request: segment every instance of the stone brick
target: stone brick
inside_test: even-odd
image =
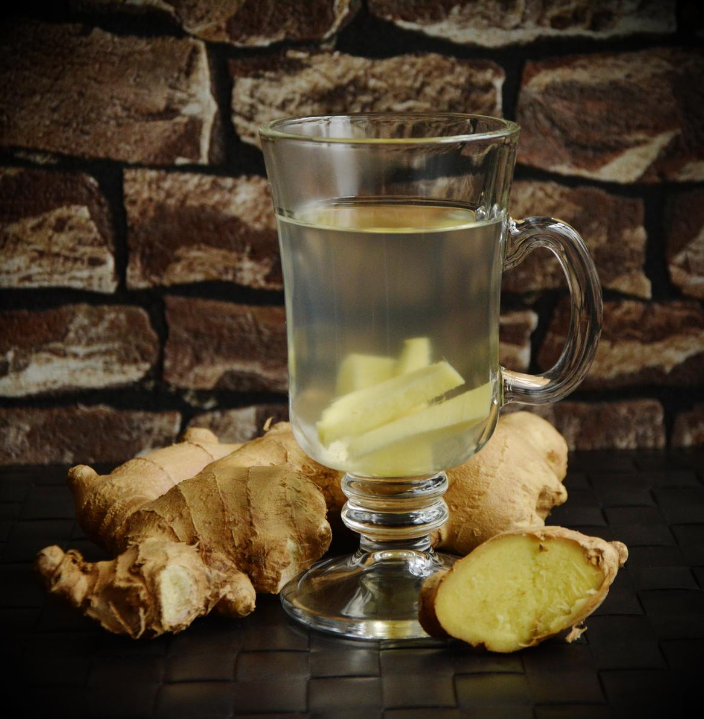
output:
[[[562,57],[527,63],[523,75],[518,108],[518,121],[522,128],[518,152],[519,162],[553,172],[618,182],[695,181],[704,179],[704,135],[700,132],[704,121],[704,97],[701,93],[701,78],[704,74],[704,51],[692,48],[650,48],[642,51]]]
[[[204,40],[228,43],[238,46],[266,46],[283,40],[302,41],[318,41],[328,39],[353,18],[359,8],[359,0],[307,0],[304,4],[299,0],[71,0],[71,7],[81,11],[130,11],[134,12],[157,11],[170,18],[187,32]]]
[[[5,167],[0,169],[0,287],[68,287],[110,293],[116,289],[113,234],[109,209],[96,181],[87,175],[60,173],[34,169]]]
[[[232,101],[233,122],[241,140],[258,145],[257,129],[263,123],[287,116],[360,112],[394,111],[415,112],[453,111],[497,115],[501,113],[501,89],[506,74],[496,63],[480,60],[460,60],[431,53],[399,56],[385,59],[369,59],[336,52],[310,52],[299,50],[289,50],[277,56],[232,60],[230,66],[234,81]]]
[[[66,391],[124,386],[139,381],[155,364],[158,353],[158,339],[150,324],[147,313],[140,308],[121,306],[92,306],[80,304],[39,311],[20,310],[0,312],[0,396],[18,397]]]
[[[583,388],[610,388],[641,385],[701,386],[704,382],[704,310],[696,301],[683,301],[643,303],[629,300],[605,302],[603,330],[594,362],[583,384]],[[540,366],[547,369],[556,361],[563,347],[570,319],[570,303],[566,300],[560,302],[552,319],[545,342],[538,355]]]
[[[501,364],[510,369],[521,371],[526,371],[530,365],[531,347],[530,338],[538,323],[538,317],[536,313],[530,310],[517,311],[502,313],[500,317],[500,344],[499,348]]]
[[[288,405],[279,403],[277,404],[259,404],[235,409],[211,411],[199,414],[193,417],[188,424],[188,427],[206,427],[215,433],[222,442],[246,442],[262,434],[264,425],[268,419],[273,418],[273,422],[288,420]]]
[[[165,350],[164,377],[171,385],[193,389],[221,389],[225,390],[286,392],[287,388],[287,360],[285,315],[283,306],[247,306],[216,301],[172,296],[166,298],[166,312],[169,334]]]
[[[572,37],[601,39],[617,36],[670,33],[676,29],[675,0],[583,0],[545,0],[527,3],[523,0],[400,0],[368,0],[370,12],[379,17],[393,22],[404,29],[417,31],[456,43],[495,47],[524,43],[544,38],[566,39]]]
[[[553,404],[531,407],[520,405],[509,405],[506,410],[511,411],[527,410],[538,414],[550,422],[564,437],[571,450],[634,449],[659,449],[665,446],[664,414],[662,405],[657,400],[647,399],[638,399],[615,402],[602,402],[592,403],[564,401]]]
[[[667,258],[669,271],[672,282],[680,288],[684,294],[704,299],[704,189],[695,190],[675,196],[670,204],[666,229],[667,239]]]
[[[176,412],[121,411],[102,405],[87,407],[78,405],[73,407],[37,408],[0,408],[0,464],[37,464],[120,463],[138,454],[173,443],[176,439],[180,424],[180,414]]]
[[[73,24],[47,24],[26,20],[16,20],[3,23],[0,47],[0,145],[88,157],[109,158],[133,163],[172,164],[182,162],[208,164],[217,108],[212,92],[208,60],[203,42],[187,38],[119,36]]]
[[[700,404],[695,406],[692,410],[680,413],[676,416],[671,441],[672,446],[682,448],[704,445],[704,405]]]
[[[124,185],[128,227],[129,261],[126,280],[130,289],[213,280],[231,281],[258,289],[278,290],[283,288],[275,218],[266,180],[260,177],[227,178],[194,174],[135,169],[125,171]]]
[[[618,197],[597,188],[582,186],[571,188],[552,182],[537,182],[519,181],[514,184],[511,197],[511,214],[516,219],[532,216],[550,216],[559,218],[571,225],[581,234],[593,257],[603,287],[644,298],[651,298],[651,284],[644,272],[646,253],[646,232],[644,226],[644,205],[642,200]],[[518,266],[505,274],[502,287],[506,291],[521,293],[566,287],[564,275],[556,259],[546,251],[534,251]]]

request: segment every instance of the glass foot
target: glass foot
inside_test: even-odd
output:
[[[423,581],[437,571],[451,567],[456,557],[437,553],[427,547],[429,543],[421,541],[418,548],[413,548],[413,542],[407,543],[401,548],[378,544],[374,547],[364,546],[353,555],[334,558],[320,562],[288,583],[281,592],[282,605],[289,615],[313,628],[355,638],[372,640],[393,639],[414,639],[428,636],[418,622],[418,597]]]

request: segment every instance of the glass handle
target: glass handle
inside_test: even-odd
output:
[[[520,263],[531,250],[540,247],[548,248],[557,258],[566,276],[571,298],[571,319],[565,345],[559,359],[551,369],[539,375],[532,375],[501,368],[503,383],[503,404],[514,402],[529,404],[542,404],[560,400],[574,390],[586,374],[593,360],[601,330],[603,309],[601,290],[596,269],[588,249],[579,234],[570,226],[553,218],[543,217],[533,217],[518,221],[509,219],[507,256],[504,265],[505,269],[510,269]]]

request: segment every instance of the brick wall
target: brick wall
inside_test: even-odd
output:
[[[246,439],[269,415],[284,416],[286,383],[284,313],[276,235],[255,128],[268,119],[295,114],[373,110],[445,110],[503,114],[523,125],[511,211],[516,216],[550,213],[572,223],[582,232],[596,260],[605,292],[604,334],[593,368],[583,386],[568,401],[542,409],[576,448],[656,448],[704,443],[704,188],[704,68],[697,0],[545,0],[539,3],[496,0],[266,0],[139,3],[131,0],[77,0],[55,4],[45,16],[25,2],[26,16],[4,20],[0,33],[0,463],[115,461],[172,440],[190,423],[206,424],[231,439]],[[568,315],[563,279],[554,263],[537,253],[505,278],[502,324],[502,360],[513,368],[537,371],[552,364],[564,340]]]

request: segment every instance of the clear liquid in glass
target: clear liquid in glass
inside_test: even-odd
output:
[[[302,209],[295,218],[278,216],[287,305],[291,419],[296,439],[305,451],[322,464],[362,476],[405,477],[429,474],[459,465],[481,447],[491,433],[497,415],[498,345],[501,257],[503,249],[502,218],[484,220],[465,206],[385,198],[342,201]]]

